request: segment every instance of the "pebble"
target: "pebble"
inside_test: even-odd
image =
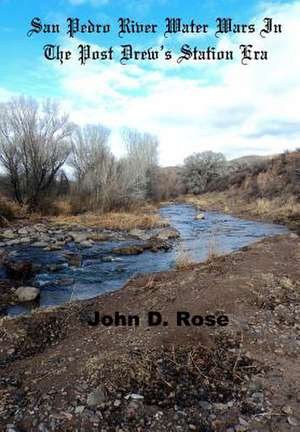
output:
[[[298,426],[299,424],[298,420],[294,417],[293,416],[289,416],[287,419],[288,423],[293,426]]]
[[[105,392],[100,388],[98,388],[90,393],[87,398],[87,405],[91,407],[96,406],[104,402],[105,402],[106,398]]]
[[[282,409],[282,411],[284,414],[291,415],[293,414],[293,411],[291,407],[289,406],[283,406]]]
[[[130,399],[137,400],[143,400],[144,398],[144,396],[137,394],[131,393],[133,394],[129,394],[125,396],[125,398],[126,400]]]
[[[78,414],[82,414],[83,410],[84,412],[85,406],[81,405],[79,407],[78,405],[75,409],[75,413]]]

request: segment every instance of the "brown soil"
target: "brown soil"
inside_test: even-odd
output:
[[[48,431],[190,431],[300,431],[299,405],[300,399],[300,246],[299,237],[292,235],[264,240],[242,250],[184,270],[149,275],[129,282],[122,290],[83,302],[76,302],[56,309],[36,312],[31,317],[3,318],[0,323],[0,430]],[[87,324],[93,310],[108,315],[116,312],[139,315],[141,324],[137,327],[91,326]],[[187,311],[192,315],[228,315],[229,327],[187,326],[176,326],[177,311]],[[146,319],[148,311],[160,311],[169,326],[148,327]],[[125,399],[131,393],[140,395],[145,399]],[[99,400],[93,405],[91,398],[96,390]]]

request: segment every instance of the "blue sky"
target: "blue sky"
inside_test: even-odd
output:
[[[161,0],[66,0],[43,2],[36,0],[0,0],[0,46],[1,50],[0,77],[0,101],[22,93],[38,98],[49,97],[57,98],[77,123],[104,123],[112,129],[112,147],[117,154],[121,153],[119,133],[123,126],[134,127],[157,134],[160,139],[161,163],[165,165],[181,163],[188,154],[209,149],[223,152],[229,158],[249,154],[268,154],[299,147],[300,117],[297,108],[300,95],[300,66],[297,42],[299,38],[300,1],[274,1],[205,0],[199,1]],[[240,43],[251,43],[270,52],[269,62],[254,62],[247,66],[241,66],[239,58],[230,62],[185,62],[179,65],[175,62],[131,62],[125,66],[120,65],[117,57],[112,62],[90,62],[82,67],[76,59],[76,46],[81,43],[88,43],[100,51],[112,45],[117,54],[121,43],[133,43],[138,49],[163,46],[177,53],[184,43],[204,49],[208,46],[214,46],[218,49],[236,49]],[[192,19],[199,23],[208,23],[213,30],[216,17],[231,17],[234,22],[245,24],[255,22],[259,26],[267,15],[283,25],[284,32],[280,35],[269,35],[265,41],[257,35],[230,35],[217,39],[212,35],[173,35],[167,39],[163,38],[164,21],[166,17],[182,18],[183,22],[188,22]],[[112,27],[112,34],[78,35],[72,40],[66,36],[66,21],[68,17],[78,17],[83,24],[89,19],[95,23],[109,23]],[[143,23],[159,24],[159,33],[152,35],[135,35],[120,39],[117,35],[117,21],[119,17],[130,18]],[[57,62],[44,60],[43,47],[46,43],[58,44],[74,51],[74,59],[62,65]],[[34,17],[39,17],[43,23],[61,24],[61,34],[36,34],[29,38],[26,34]]]

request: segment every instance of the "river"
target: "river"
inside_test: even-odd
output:
[[[195,220],[197,210],[191,205],[177,204],[161,208],[161,215],[169,220],[170,224],[180,232],[181,238],[174,241],[173,248],[166,252],[159,252],[155,253],[147,251],[140,255],[130,256],[117,256],[111,253],[113,248],[133,244],[139,244],[138,240],[115,242],[110,241],[97,243],[90,248],[78,250],[82,257],[82,264],[78,267],[71,267],[62,251],[47,252],[39,248],[30,246],[17,246],[11,253],[15,259],[28,260],[40,264],[44,267],[52,263],[55,270],[51,272],[43,270],[37,274],[31,284],[40,288],[41,292],[39,306],[46,307],[63,304],[70,300],[91,298],[103,293],[120,289],[130,278],[142,274],[168,270],[174,268],[178,256],[184,251],[196,262],[201,262],[207,259],[208,253],[211,248],[221,253],[229,253],[266,237],[288,233],[288,229],[280,225],[240,219],[229,215],[217,212],[205,212],[205,220]],[[18,315],[31,311],[32,305],[16,305],[7,309],[7,315]],[[73,243],[69,243],[65,249],[76,252],[77,246]],[[108,257],[113,261],[105,262]]]

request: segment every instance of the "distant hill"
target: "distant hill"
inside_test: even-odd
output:
[[[249,155],[245,156],[233,159],[228,161],[229,164],[232,165],[238,165],[236,164],[242,165],[246,165],[250,166],[255,164],[261,162],[267,161],[273,158],[279,156],[277,155],[268,155],[264,156],[256,155]]]

